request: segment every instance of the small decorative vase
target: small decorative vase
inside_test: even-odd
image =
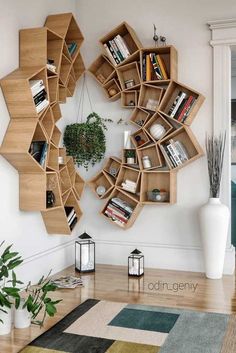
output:
[[[153,136],[155,140],[158,140],[165,135],[166,130],[165,129],[161,124],[153,124],[150,128],[150,132],[152,136]]]
[[[0,322],[0,335],[6,335],[10,333],[11,332],[12,322],[12,309],[10,308],[3,307],[2,309],[7,312],[5,313],[1,311],[0,312],[0,318],[3,322],[4,323]]]
[[[18,309],[15,309],[14,316],[14,327],[18,329],[21,329],[29,327],[31,323],[31,319],[30,314],[27,309],[28,308],[23,308],[25,301],[21,301],[20,305]]]
[[[229,210],[227,206],[221,203],[219,198],[210,198],[207,204],[201,207],[199,214],[200,226],[203,249],[204,256],[206,277],[210,279],[219,279],[222,277],[223,271],[225,254],[227,238],[229,221]]]

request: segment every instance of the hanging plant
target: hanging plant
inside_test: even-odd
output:
[[[97,114],[93,111],[87,118],[85,122],[71,124],[66,127],[64,135],[64,144],[67,150],[67,154],[73,157],[78,166],[83,166],[87,171],[90,164],[93,166],[97,163],[101,161],[104,157],[106,149],[106,139],[104,131],[107,130],[106,122],[112,122],[112,119],[106,119],[102,118]]]

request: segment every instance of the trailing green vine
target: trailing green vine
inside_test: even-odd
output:
[[[83,166],[87,171],[90,164],[93,166],[97,163],[101,161],[104,157],[106,149],[106,139],[104,131],[107,130],[106,124],[114,121],[111,119],[105,119],[100,117],[97,113],[93,112],[87,118],[85,122],[79,123],[75,123],[67,126],[65,130],[64,137],[64,144],[66,148],[67,154],[73,157],[78,166]],[[121,118],[118,123],[121,124],[123,120]]]

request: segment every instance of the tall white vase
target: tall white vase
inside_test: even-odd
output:
[[[0,335],[5,335],[10,333],[11,332],[12,324],[12,309],[11,309],[4,307],[3,310],[7,312],[5,313],[1,311],[0,312],[0,318],[3,322],[4,323],[0,322]]]
[[[214,279],[219,279],[222,277],[224,264],[226,246],[230,214],[227,206],[221,203],[219,198],[210,198],[207,204],[201,207],[199,214],[201,235],[204,255],[205,266],[205,270],[207,278]]]

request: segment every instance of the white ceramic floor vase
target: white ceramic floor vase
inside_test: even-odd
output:
[[[6,335],[10,333],[11,332],[12,324],[12,310],[8,308],[4,307],[3,310],[7,312],[5,313],[1,311],[0,312],[0,318],[3,322],[4,323],[0,322],[0,335]]]
[[[200,226],[203,249],[205,265],[205,270],[207,278],[212,279],[219,279],[222,277],[224,265],[225,254],[230,214],[227,206],[221,203],[219,198],[210,198],[207,204],[201,207],[199,214],[200,222]]]

